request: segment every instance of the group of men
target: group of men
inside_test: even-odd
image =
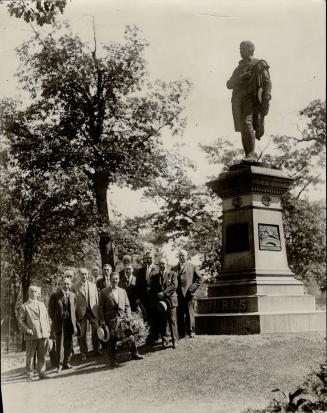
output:
[[[29,300],[22,305],[19,321],[24,332],[26,343],[26,367],[29,381],[33,375],[33,358],[37,353],[37,369],[40,379],[45,378],[45,355],[52,337],[55,345],[49,349],[52,363],[57,367],[58,374],[63,369],[71,369],[70,360],[73,350],[73,336],[78,335],[82,362],[86,360],[88,351],[86,336],[88,321],[91,325],[93,354],[98,355],[107,350],[111,365],[117,366],[116,345],[119,340],[128,344],[132,358],[138,360],[144,358],[139,354],[130,321],[134,312],[140,312],[150,328],[144,345],[152,346],[161,342],[164,347],[169,345],[168,337],[171,336],[172,347],[176,349],[177,339],[194,336],[194,294],[200,284],[201,277],[197,268],[187,260],[187,251],[181,250],[178,255],[179,261],[177,265],[169,270],[166,258],[160,258],[155,265],[151,251],[145,254],[143,267],[134,270],[130,255],[123,256],[123,269],[113,272],[111,265],[105,264],[103,268],[103,277],[94,283],[88,279],[88,270],[80,267],[78,280],[73,283],[73,272],[66,272],[59,288],[50,298],[47,312],[45,305],[38,299],[39,287],[31,286],[29,290]]]

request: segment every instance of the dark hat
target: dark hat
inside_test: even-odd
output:
[[[163,313],[167,312],[170,307],[170,303],[168,299],[167,298],[163,298],[159,300],[157,304],[157,310]]]

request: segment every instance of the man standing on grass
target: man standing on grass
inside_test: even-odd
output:
[[[138,270],[136,277],[136,285],[137,305],[142,305],[145,311],[145,320],[149,324],[150,330],[148,336],[146,340],[146,345],[152,346],[158,338],[157,330],[154,324],[155,323],[153,303],[153,300],[151,300],[150,289],[150,282],[152,275],[158,272],[158,268],[153,262],[153,254],[149,251],[146,252],[144,257],[145,265]]]
[[[176,290],[178,282],[177,281],[177,274],[169,270],[167,265],[167,261],[164,257],[160,258],[158,263],[159,267],[159,272],[155,274],[151,277],[150,288],[150,292],[154,305],[155,314],[154,312],[156,333],[161,336],[163,343],[162,342],[164,348],[168,345],[167,332],[167,322],[170,331],[173,348],[176,348],[176,342],[178,338],[176,312],[178,301]],[[158,310],[158,304],[161,300],[167,307],[165,312]]]
[[[180,250],[178,255],[179,261],[178,265],[172,268],[172,271],[176,272],[178,281],[177,292],[178,299],[177,318],[178,329],[180,338],[188,337],[191,338],[194,336],[194,314],[193,299],[195,292],[199,286],[201,281],[201,277],[197,268],[191,263],[187,261],[187,252],[184,250]]]
[[[45,361],[46,343],[50,333],[50,327],[48,315],[45,305],[40,301],[37,298],[39,294],[39,287],[35,286],[30,286],[28,291],[29,295],[29,300],[22,305],[19,316],[19,324],[23,331],[26,344],[26,363],[27,377],[28,381],[31,381],[33,376],[33,359],[35,352],[37,355],[37,370],[40,379],[44,379],[46,377],[45,372],[46,366]]]
[[[92,342],[93,350],[95,355],[99,355],[99,341],[97,335],[98,322],[97,319],[98,293],[96,284],[88,280],[88,270],[85,268],[80,268],[80,281],[75,285],[76,303],[76,315],[81,327],[81,334],[79,342],[82,362],[86,360],[86,355],[88,350],[86,337],[87,327],[87,321],[90,322],[92,330]]]
[[[75,294],[70,291],[71,286],[71,282],[70,278],[64,278],[62,281],[61,289],[51,295],[49,302],[49,314],[52,321],[51,332],[55,339],[56,343],[56,364],[58,373],[60,373],[62,369],[71,369],[70,360],[73,349],[73,335],[77,334],[76,319],[76,299]]]
[[[101,327],[107,326],[110,334],[109,343],[110,364],[114,367],[118,366],[118,362],[116,356],[116,347],[117,341],[128,342],[133,360],[139,360],[143,358],[138,352],[133,334],[130,325],[131,311],[126,291],[118,286],[119,282],[119,273],[113,272],[111,275],[111,286],[102,290],[99,299],[99,305],[98,309],[99,313],[99,323]]]

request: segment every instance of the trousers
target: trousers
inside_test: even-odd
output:
[[[46,342],[47,338],[41,338],[43,339],[26,340],[26,366],[27,374],[31,377],[33,374],[34,367],[33,362],[34,354],[37,353],[37,369],[39,376],[44,375],[46,369],[45,358]]]
[[[84,316],[82,320],[80,320],[81,334],[79,341],[80,349],[80,353],[84,354],[88,352],[87,341],[86,342],[87,321],[89,321],[90,322],[92,331],[92,344],[94,352],[99,350],[99,341],[97,335],[98,321],[94,316],[91,310],[87,308]]]

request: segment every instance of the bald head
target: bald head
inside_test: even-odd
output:
[[[251,41],[245,40],[247,41],[242,41],[240,44],[240,53],[242,58],[248,58],[251,56],[253,56],[255,48],[254,43],[251,42]]]

